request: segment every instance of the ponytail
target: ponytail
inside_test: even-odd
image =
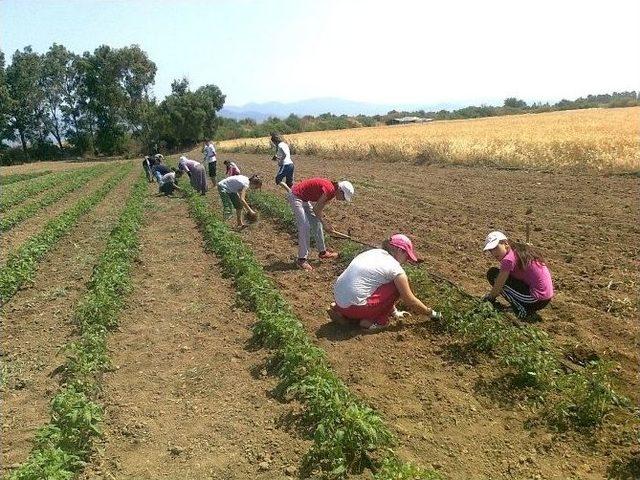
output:
[[[509,245],[516,254],[518,259],[518,268],[522,270],[526,268],[531,262],[537,262],[542,264],[546,263],[541,253],[531,245],[527,243],[523,243],[519,242],[509,241]]]

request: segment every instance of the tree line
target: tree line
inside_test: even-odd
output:
[[[590,95],[573,100],[564,99],[552,104],[539,102],[529,105],[523,100],[513,97],[505,99],[502,106],[470,106],[450,111],[446,110],[432,111],[419,110],[415,111],[401,111],[393,110],[384,115],[364,116],[366,115],[351,116],[326,113],[318,116],[297,116],[292,114],[283,119],[272,117],[259,124],[251,119],[240,120],[221,118],[219,128],[215,138],[219,140],[268,136],[273,131],[288,134],[311,131],[332,130],[393,124],[395,119],[407,116],[414,116],[436,120],[451,120],[510,115],[528,113],[539,113],[562,110],[593,108],[614,108],[636,106],[640,105],[640,92],[632,91],[608,94]]]
[[[57,159],[73,155],[112,155],[161,149],[169,150],[190,146],[214,135],[219,121],[217,114],[224,104],[225,97],[216,85],[205,85],[192,92],[186,79],[176,80],[172,83],[172,93],[161,102],[157,102],[151,91],[157,69],[156,65],[137,44],[119,49],[103,45],[90,52],[79,55],[70,51],[62,45],[53,44],[46,53],[40,54],[27,47],[14,53],[9,64],[5,66],[5,54],[0,50],[0,164],[4,165],[34,160]]]

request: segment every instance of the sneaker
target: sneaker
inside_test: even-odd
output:
[[[328,250],[325,250],[325,251],[319,253],[319,258],[322,259],[328,259],[337,258],[339,253]]]
[[[367,329],[370,331],[380,331],[385,329],[390,325],[382,325],[375,323],[374,323]]]
[[[298,258],[297,263],[298,268],[309,271],[313,270],[313,268],[306,259],[299,259]]]

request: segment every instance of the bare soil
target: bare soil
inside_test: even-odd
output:
[[[211,479],[284,478],[294,474],[309,443],[279,425],[279,419],[290,411],[291,406],[279,403],[270,393],[275,384],[264,369],[265,352],[249,349],[250,329],[256,318],[235,306],[235,293],[229,281],[223,278],[213,255],[205,253],[201,235],[188,215],[185,200],[154,197],[141,234],[143,249],[133,274],[134,290],[121,317],[119,330],[110,336],[109,351],[116,369],[104,376],[104,388],[101,400],[106,407],[105,440],[100,452],[85,474],[85,478],[152,478]]]
[[[77,226],[50,251],[41,262],[32,285],[25,285],[2,309],[2,382],[0,386],[2,394],[2,467],[7,468],[26,459],[36,430],[49,420],[48,404],[58,388],[58,368],[65,362],[65,353],[61,350],[73,335],[71,315],[77,302],[86,291],[86,284],[90,279],[93,267],[104,248],[110,231],[115,222],[123,204],[122,199],[127,197],[133,181],[139,173],[136,169],[95,208],[79,220]],[[89,185],[82,193],[86,194],[103,181],[104,177]]]
[[[639,184],[638,178],[583,176],[575,178],[554,173],[458,168],[440,168],[378,163],[365,164],[296,157],[298,179],[315,175],[352,179],[358,192],[353,205],[331,204],[326,213],[338,229],[351,229],[354,236],[374,244],[392,233],[403,232],[413,237],[427,268],[443,274],[478,296],[487,291],[483,273],[492,263],[480,254],[485,233],[496,228],[524,232],[525,212],[532,207],[532,240],[542,248],[551,267],[558,292],[551,307],[542,312],[539,327],[548,330],[556,343],[582,351],[595,352],[619,362],[620,389],[638,402],[638,349],[637,298],[635,293],[638,222],[638,207],[634,203]],[[455,341],[426,327],[401,328],[376,335],[366,335],[340,330],[329,324],[324,311],[332,299],[331,286],[341,269],[335,265],[322,263],[310,275],[291,268],[295,253],[295,239],[264,220],[243,234],[320,345],[327,350],[336,369],[349,384],[383,414],[401,437],[400,443],[409,458],[438,467],[450,478],[592,478],[603,478],[614,463],[632,450],[628,436],[631,425],[611,425],[592,437],[577,435],[556,435],[544,426],[525,428],[526,422],[540,417],[528,405],[499,384],[493,364],[457,357]],[[245,173],[261,173],[268,179],[274,168],[268,158],[252,155],[226,155],[222,159],[233,158]],[[607,306],[618,301],[626,306],[614,311]],[[616,288],[606,288],[612,278]]]

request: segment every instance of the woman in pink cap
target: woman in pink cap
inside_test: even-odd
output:
[[[554,290],[550,272],[541,254],[528,244],[509,241],[506,235],[498,230],[488,234],[485,241],[484,251],[490,253],[500,264],[500,268],[492,267],[487,272],[487,278],[492,287],[491,291],[482,298],[495,305],[498,295],[503,295],[519,318],[524,318],[547,306],[554,294]]]
[[[416,314],[429,315],[435,319],[441,318],[441,314],[427,307],[412,293],[406,273],[401,265],[407,261],[417,262],[417,258],[411,241],[406,235],[396,234],[383,242],[382,248],[377,248],[366,251],[355,257],[344,272],[339,276],[334,285],[334,300],[328,311],[330,318],[334,321],[342,324],[349,323],[357,323],[360,327],[372,330],[378,330],[388,326],[390,317],[400,318],[408,313],[396,310],[395,304],[399,300]]]

